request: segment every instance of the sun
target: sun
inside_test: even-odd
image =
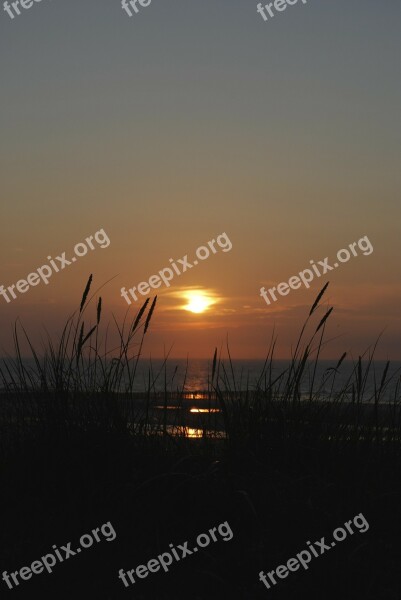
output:
[[[188,301],[188,303],[182,307],[188,311],[193,313],[198,314],[205,312],[214,302],[213,300],[204,293],[200,291],[193,291],[187,292],[185,296]]]

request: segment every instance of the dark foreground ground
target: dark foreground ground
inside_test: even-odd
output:
[[[230,415],[227,440],[212,441],[208,437],[192,440],[167,435],[137,435],[115,416],[78,419],[56,412],[40,421],[21,431],[14,419],[3,420],[1,455],[1,572],[14,573],[49,553],[69,544],[76,550],[82,536],[109,522],[117,537],[111,541],[105,539],[55,565],[52,572],[35,574],[10,590],[5,581],[0,581],[1,598],[119,599],[128,598],[159,600],[233,598],[243,599],[374,600],[400,600],[401,520],[401,456],[398,437],[386,429],[350,428],[350,421],[340,428],[338,418],[330,429],[320,411],[294,406],[259,417],[257,424],[239,411]],[[226,535],[178,561],[174,560],[167,573],[161,569],[126,587],[118,576],[120,568],[127,572],[170,550],[169,544],[194,547],[197,536],[225,522],[234,536]],[[306,566],[290,573],[268,590],[259,580],[260,570],[267,574],[308,548],[307,542],[322,541],[331,546]],[[370,527],[365,533],[354,527],[355,533],[332,547],[333,531],[361,513]]]

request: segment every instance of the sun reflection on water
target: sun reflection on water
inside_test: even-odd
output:
[[[192,413],[217,413],[221,412],[220,409],[214,408],[209,408],[211,409],[205,408],[191,408],[190,411]]]

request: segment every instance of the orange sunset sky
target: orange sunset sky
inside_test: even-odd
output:
[[[274,326],[278,335],[277,357],[288,357],[304,317],[321,287],[330,280],[323,304],[334,307],[325,355],[336,359],[344,350],[357,357],[384,331],[377,357],[401,360],[400,284],[400,71],[400,4],[389,2],[379,10],[377,2],[318,1],[296,6],[268,24],[258,17],[253,3],[236,1],[228,3],[186,1],[151,4],[137,21],[124,17],[118,2],[42,3],[13,22],[0,21],[2,79],[1,146],[2,181],[0,285],[10,286],[48,262],[47,256],[72,255],[74,246],[103,227],[111,242],[107,248],[97,248],[51,278],[49,285],[39,284],[9,303],[0,297],[0,355],[12,348],[12,323],[19,317],[39,347],[45,328],[55,336],[78,303],[90,272],[94,275],[93,289],[113,278],[102,290],[105,321],[122,318],[128,306],[119,291],[147,280],[174,259],[193,256],[197,247],[225,232],[233,245],[230,252],[219,251],[161,289],[145,352],[159,358],[171,346],[174,357],[210,357],[228,336],[234,358],[263,358]],[[275,286],[327,256],[332,263],[337,251],[367,235],[375,251],[368,256],[358,255],[328,275],[312,282],[310,289],[300,288],[268,306],[260,296],[259,288]],[[183,309],[187,290],[202,290],[216,302],[200,314]],[[131,306],[134,317],[140,303]]]

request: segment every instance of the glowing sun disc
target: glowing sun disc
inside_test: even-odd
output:
[[[200,292],[191,292],[186,295],[188,302],[183,308],[188,311],[197,314],[203,313],[213,304],[213,300],[204,294]]]

